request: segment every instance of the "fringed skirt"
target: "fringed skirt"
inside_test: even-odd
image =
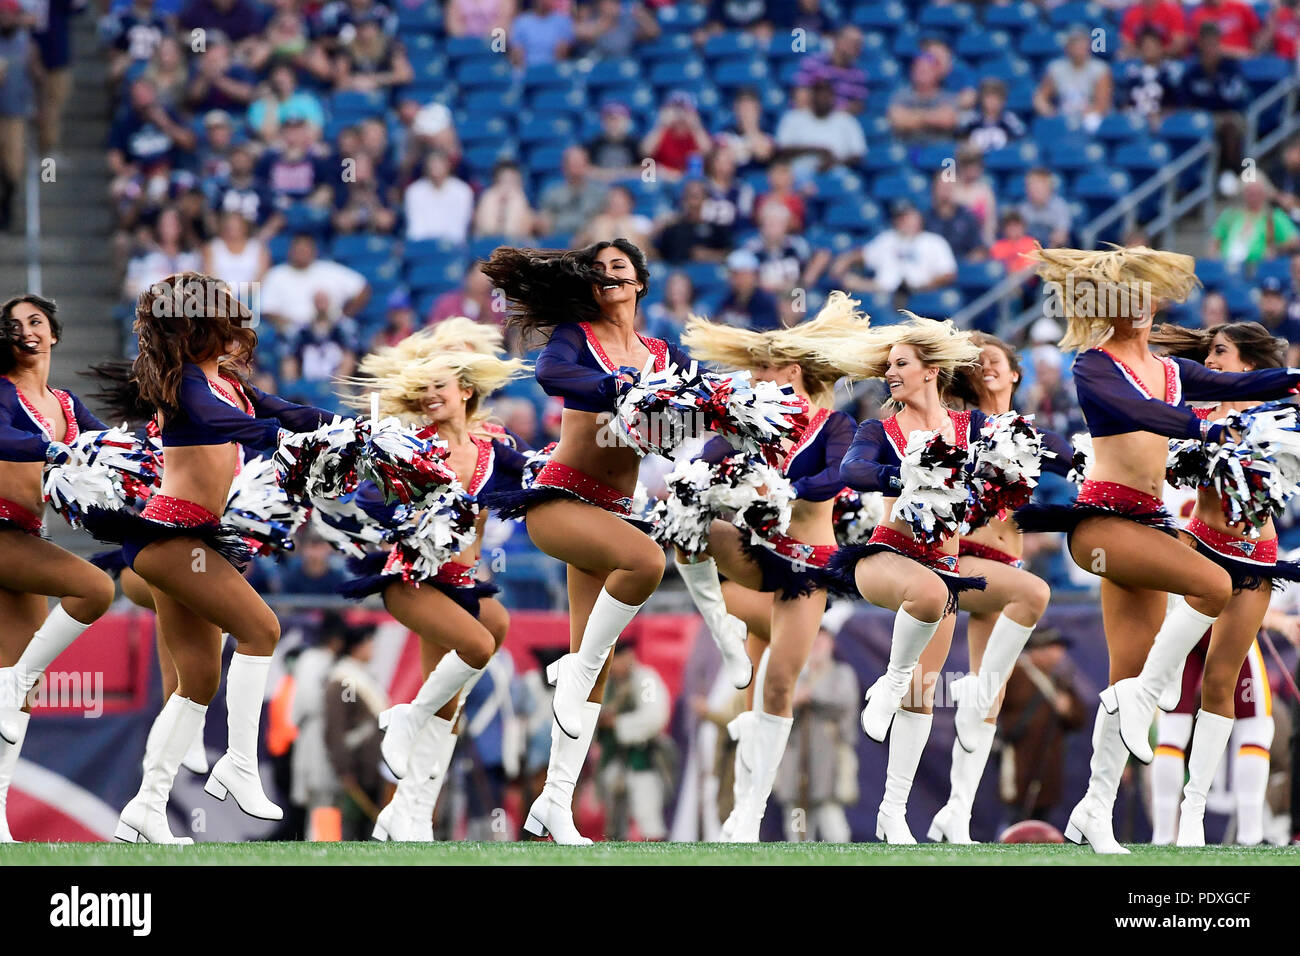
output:
[[[0,499],[0,530],[16,530],[35,537],[44,537],[43,518],[20,505],[7,499]]]
[[[252,552],[238,530],[221,522],[218,516],[190,501],[155,493],[150,499],[141,513],[122,510],[88,509],[84,519],[85,529],[98,540],[121,544],[121,566],[133,568],[135,560],[143,549],[154,542],[176,538],[194,538],[223,557],[233,566],[242,572],[251,560]]]
[[[651,524],[632,515],[632,498],[578,470],[550,460],[539,471],[530,487],[489,493],[481,498],[482,503],[497,513],[499,517],[509,519],[523,517],[529,509],[544,502],[564,498],[580,501],[600,508],[623,519],[648,535]]]
[[[473,575],[474,566],[450,562],[440,568],[436,577],[418,582],[408,582],[420,587],[428,586],[439,590],[477,619],[480,614],[481,600],[499,592],[495,585],[477,580]],[[347,565],[353,576],[341,589],[342,595],[352,600],[360,601],[372,594],[381,594],[389,586],[404,580],[399,570],[387,570],[391,553],[375,552],[364,557],[351,559]]]
[[[827,568],[838,549],[836,545],[810,545],[783,534],[772,533],[758,541],[750,530],[741,526],[743,552],[761,571],[761,592],[777,594],[780,600],[793,600],[810,594],[819,589],[830,589],[833,582]]]
[[[859,561],[874,554],[890,552],[912,559],[936,573],[944,583],[950,595],[944,614],[955,613],[959,593],[970,590],[984,590],[987,581],[981,577],[964,577],[960,575],[958,556],[943,553],[891,528],[878,526],[867,543],[841,547],[833,557],[827,571],[834,583],[834,590],[847,595],[860,596],[856,582],[856,568]]]
[[[1013,568],[1020,569],[1024,567],[1024,560],[993,547],[962,538],[959,544],[959,555],[992,561],[1006,565]]]
[[[1086,480],[1081,487],[1075,503],[1071,505],[1051,505],[1029,504],[1015,511],[1016,523],[1022,533],[1045,533],[1064,532],[1069,538],[1081,522],[1092,517],[1120,517],[1177,537],[1180,529],[1159,498],[1121,484],[1111,482]]]
[[[1253,540],[1237,538],[1212,528],[1197,518],[1193,518],[1186,530],[1193,537],[1197,551],[1221,567],[1229,573],[1234,591],[1255,590],[1267,586],[1280,591],[1287,583],[1300,580],[1300,562],[1277,561],[1277,539]]]

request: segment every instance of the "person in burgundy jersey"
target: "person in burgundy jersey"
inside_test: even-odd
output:
[[[572,823],[571,796],[597,725],[612,646],[661,581],[665,561],[662,549],[633,518],[630,510],[641,459],[636,450],[612,437],[608,420],[618,398],[648,364],[661,371],[671,362],[686,368],[691,360],[668,343],[636,333],[637,309],[648,288],[649,274],[644,252],[622,237],[566,252],[499,247],[482,270],[508,298],[511,322],[525,335],[543,333],[548,339],[536,362],[536,378],[546,392],[565,401],[559,442],[529,488],[487,497],[486,503],[504,517],[524,517],[529,537],[541,551],[567,564],[571,651],[549,670],[556,680],[551,753],[545,788],[529,810],[525,830],[567,844],[589,844]]]
[[[1184,301],[1198,283],[1192,257],[1138,247],[1099,251],[1038,248],[1039,276],[1056,291],[1068,324],[1061,348],[1080,352],[1073,363],[1076,392],[1094,448],[1094,459],[1074,506],[1029,505],[1015,513],[1022,532],[1065,531],[1071,556],[1079,567],[1101,577],[1101,601],[1112,683],[1103,693],[1094,726],[1091,776],[1087,793],[1073,811],[1065,835],[1071,842],[1091,845],[1097,853],[1129,853],[1114,837],[1112,819],[1115,795],[1130,751],[1146,764],[1153,758],[1148,737],[1158,700],[1178,665],[1220,615],[1233,593],[1229,572],[1180,542],[1177,526],[1161,502],[1170,437],[1219,443],[1232,438],[1226,426],[1200,419],[1185,402],[1285,398],[1300,381],[1300,370],[1270,369],[1236,373],[1211,371],[1195,361],[1155,356],[1150,350],[1151,316],[1168,301]],[[1180,597],[1166,614],[1168,594]]]
[[[1300,579],[1300,565],[1277,560],[1277,533],[1270,517],[1254,538],[1227,521],[1219,496],[1208,488],[1199,489],[1184,530],[1195,550],[1229,572],[1234,592],[1219,617],[1191,651],[1181,675],[1171,679],[1159,704],[1168,713],[1160,715],[1152,782],[1155,823],[1153,842],[1173,842],[1173,801],[1166,798],[1166,791],[1183,789],[1183,801],[1178,815],[1176,843],[1181,846],[1203,846],[1206,797],[1234,730],[1240,742],[1232,764],[1233,789],[1238,801],[1237,842],[1255,845],[1263,840],[1262,814],[1273,728],[1268,677],[1257,641],[1275,587]],[[1151,341],[1166,354],[1201,362],[1211,371],[1232,372],[1282,368],[1288,343],[1256,322],[1240,322],[1198,331],[1163,324],[1152,332]],[[1193,411],[1203,420],[1220,421],[1230,412],[1250,407],[1252,402],[1224,402]],[[1192,745],[1187,785],[1182,789],[1184,752],[1190,736]],[[1200,692],[1200,711],[1194,709],[1198,683]]]
[[[13,842],[5,812],[9,787],[28,728],[28,695],[50,663],[108,609],[115,595],[112,581],[103,571],[42,537],[43,466],[69,460],[69,445],[81,432],[106,428],[72,393],[48,386],[52,350],[62,335],[54,301],[30,294],[13,297],[0,308],[0,495],[0,843]],[[52,611],[47,607],[50,596],[60,599]]]

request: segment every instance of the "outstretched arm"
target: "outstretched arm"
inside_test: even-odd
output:
[[[580,329],[575,325],[557,327],[538,357],[535,368],[536,379],[548,395],[563,398],[570,407],[588,411],[605,411],[613,409],[617,392],[617,383],[614,374],[581,366],[578,362],[579,351],[587,345]]]
[[[1134,431],[1146,431],[1171,438],[1221,440],[1226,430],[1221,426],[1203,422],[1189,409],[1171,405],[1157,398],[1143,396],[1106,354],[1095,350],[1081,353],[1074,364],[1074,378],[1079,401],[1087,419],[1090,411],[1111,421],[1123,422],[1126,427],[1106,432],[1116,434]],[[1098,421],[1089,421],[1090,430],[1097,430]]]
[[[847,414],[836,412],[829,417],[823,427],[823,435],[825,442],[825,467],[818,472],[793,481],[793,490],[797,498],[810,501],[825,501],[833,499],[843,489],[845,482],[841,474],[841,464],[854,441],[854,422]]]
[[[895,497],[902,488],[899,466],[887,463],[885,457],[888,445],[883,426],[879,420],[870,420],[860,425],[841,463],[840,476],[842,483],[860,492],[882,492],[888,497]]]
[[[1292,368],[1264,369],[1238,373],[1216,372],[1194,361],[1186,359],[1173,359],[1179,366],[1184,395],[1190,401],[1224,401],[1285,399],[1296,393],[1300,380],[1300,369]]]

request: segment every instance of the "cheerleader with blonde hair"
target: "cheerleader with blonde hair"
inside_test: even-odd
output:
[[[390,553],[377,553],[352,564],[357,576],[344,587],[344,595],[357,600],[379,593],[389,613],[419,636],[425,680],[412,702],[395,706],[382,715],[384,759],[400,781],[392,801],[380,812],[373,835],[379,840],[432,840],[432,814],[456,744],[455,721],[459,706],[507,635],[509,618],[504,606],[491,597],[496,588],[475,579],[487,511],[477,513],[474,542],[428,576],[404,565],[397,547]],[[402,349],[402,343],[371,356],[347,384],[359,386],[363,393],[347,401],[362,409],[376,400],[380,417],[395,417],[408,425],[426,426],[421,433],[448,445],[447,463],[472,501],[495,489],[519,486],[525,464],[521,453],[486,431],[485,398],[528,370],[523,361],[467,350],[432,352],[423,347]],[[395,506],[385,505],[376,487],[365,483],[358,491],[359,501],[370,514],[386,524]]]
[[[835,354],[843,354],[846,373],[854,379],[881,378],[889,389],[889,403],[899,409],[892,417],[862,422],[840,468],[843,483],[860,492],[881,492],[885,498],[885,516],[866,544],[842,547],[832,567],[845,591],[854,591],[875,605],[896,612],[886,672],[867,690],[861,724],[869,737],[881,743],[889,738],[886,785],[877,818],[876,837],[890,843],[915,844],[906,820],[906,806],[917,767],[931,729],[934,708],[924,695],[925,675],[940,672],[951,642],[958,594],[971,588],[984,588],[984,580],[959,575],[958,538],[952,535],[932,544],[917,540],[909,524],[892,513],[903,484],[901,468],[909,438],[916,432],[938,432],[953,446],[966,450],[983,425],[984,414],[978,410],[958,411],[946,407],[943,398],[958,370],[978,363],[981,354],[968,333],[959,331],[951,324],[908,314],[911,319],[898,325],[879,328],[835,346]]]
[[[1102,613],[1110,664],[1110,685],[1103,693],[1094,726],[1090,781],[1086,794],[1071,814],[1065,837],[1102,853],[1128,853],[1113,835],[1112,812],[1118,785],[1130,751],[1144,763],[1152,761],[1149,734],[1157,703],[1179,664],[1222,613],[1232,594],[1231,575],[1212,560],[1186,547],[1162,502],[1169,438],[1220,443],[1230,437],[1226,426],[1197,417],[1186,401],[1269,399],[1287,396],[1300,380],[1300,371],[1279,368],[1237,373],[1216,372],[1188,359],[1159,357],[1150,351],[1151,317],[1167,302],[1183,302],[1198,284],[1192,257],[1141,247],[1095,251],[1039,248],[1032,254],[1045,285],[1054,292],[1068,324],[1060,347],[1078,350],[1072,373],[1095,457],[1073,506],[1026,506],[1016,516],[1022,531],[1065,532],[1071,557],[1082,568],[1100,576]],[[1166,615],[1167,594],[1179,596]]]
[[[687,323],[681,342],[694,359],[750,371],[754,379],[790,387],[811,406],[808,426],[787,449],[779,470],[790,480],[795,497],[787,533],[758,534],[724,520],[713,521],[706,551],[698,556],[677,549],[677,569],[722,652],[727,673],[739,689],[750,684],[754,666],[745,646],[747,624],[727,612],[718,570],[736,586],[772,595],[767,660],[759,664],[761,687],[755,686],[751,716],[739,720],[737,803],[723,828],[723,840],[755,842],[792,723],[793,691],[826,608],[825,569],[837,547],[831,511],[841,489],[840,462],[852,439],[853,418],[830,407],[835,382],[845,374],[823,343],[852,336],[867,326],[867,317],[857,309],[857,301],[837,291],[814,319],[787,329],[758,333],[693,317]],[[701,457],[716,463],[731,452],[730,444],[719,437],[707,445]]]

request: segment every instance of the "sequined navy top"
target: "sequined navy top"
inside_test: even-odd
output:
[[[1094,438],[1145,431],[1175,439],[1198,438],[1221,441],[1225,427],[1200,418],[1184,404],[1188,401],[1280,400],[1294,393],[1300,381],[1300,369],[1280,368],[1237,373],[1215,372],[1189,359],[1160,357],[1165,373],[1164,397],[1152,396],[1132,369],[1105,349],[1098,348],[1080,352],[1072,368],[1079,402],[1088,430]]]
[[[854,420],[844,412],[815,408],[800,439],[788,450],[782,465],[782,473],[791,480],[795,498],[808,501],[826,501],[835,498],[844,487],[840,472],[841,462],[853,439]],[[724,438],[715,437],[706,444],[698,457],[716,464],[735,450]]]
[[[588,412],[613,411],[618,393],[616,374],[618,370],[603,349],[588,322],[562,324],[555,328],[548,342],[539,354],[535,368],[536,379],[548,395],[562,398],[566,408]],[[692,361],[686,353],[660,339],[637,334],[654,358],[654,371],[662,371],[671,362],[684,368]]]
[[[470,436],[478,451],[473,475],[462,485],[470,499],[478,499],[489,493],[514,490],[521,486],[526,464],[526,456],[499,439],[487,439]],[[354,501],[364,512],[381,525],[390,526],[401,503],[385,501],[383,494],[374,482],[366,481],[358,485]]]
[[[20,462],[42,462],[46,460],[49,445],[55,440],[56,431],[35,406],[28,401],[8,378],[0,376],[0,460]],[[104,429],[108,427],[88,410],[76,395],[67,391],[49,388],[61,406],[67,428],[63,441],[69,444],[83,431]]]
[[[248,384],[241,384],[224,377],[218,382],[211,381],[197,365],[184,363],[177,408],[164,414],[160,435],[163,447],[213,445],[235,442],[256,449],[275,448],[281,428],[299,432],[310,431],[332,420],[333,413],[318,408],[293,404]]]
[[[840,475],[843,484],[861,492],[882,492],[887,497],[895,497],[902,489],[900,470],[908,436],[904,434],[895,416],[884,420],[872,419],[861,424],[841,464]],[[953,423],[957,448],[967,448],[971,438],[982,426],[986,416],[980,410],[960,411],[949,410],[948,414]]]

